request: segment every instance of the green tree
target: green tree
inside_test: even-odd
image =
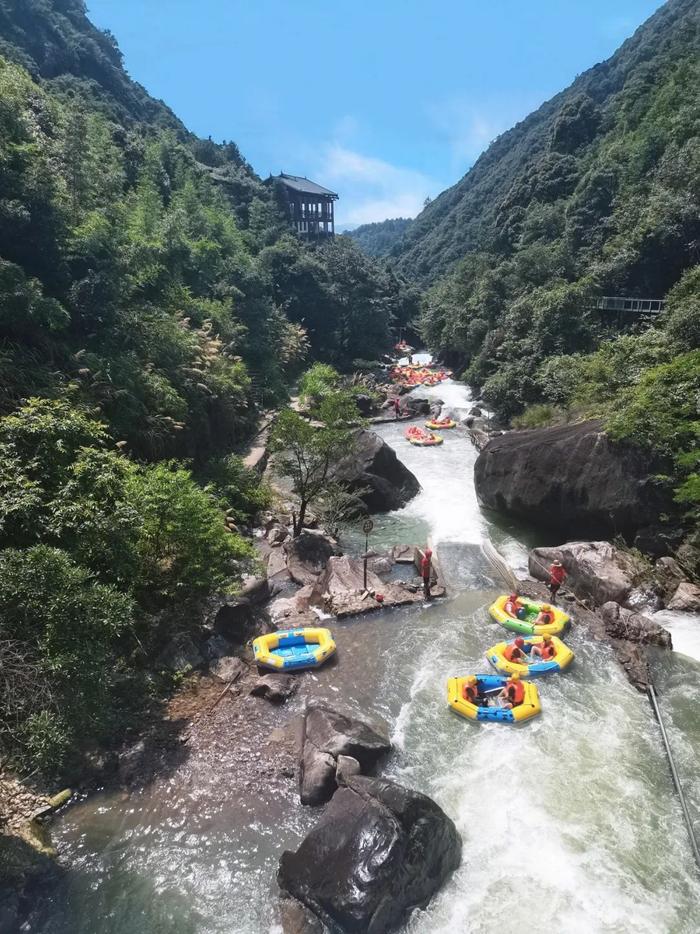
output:
[[[96,583],[89,572],[75,564],[66,553],[40,545],[23,551],[10,549],[0,552],[0,644],[16,660],[1,684],[0,723],[0,744],[4,753],[22,765],[40,769],[44,774],[55,775],[67,761],[71,750],[78,750],[109,735],[120,724],[120,689],[124,675],[117,648],[118,640],[133,626],[135,611],[132,599],[110,587]]]
[[[271,449],[275,456],[275,468],[279,475],[291,479],[293,492],[298,504],[298,510],[293,517],[293,533],[295,537],[299,535],[304,526],[308,509],[319,500],[327,488],[333,466],[352,451],[352,431],[348,426],[357,416],[357,409],[351,394],[343,392],[337,392],[328,395],[320,401],[314,415],[322,425],[312,423],[291,409],[284,409],[277,418],[271,437]]]

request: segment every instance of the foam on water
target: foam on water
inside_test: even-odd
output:
[[[700,617],[696,614],[686,612],[666,610],[662,610],[653,614],[652,618],[667,629],[671,633],[674,651],[700,662]]]

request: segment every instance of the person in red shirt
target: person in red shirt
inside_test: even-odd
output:
[[[510,709],[523,703],[525,694],[524,686],[520,679],[519,674],[513,673],[505,685],[499,696],[503,701],[503,707]]]
[[[424,596],[427,601],[431,599],[432,551],[428,548],[426,548],[425,552],[421,552],[420,570],[423,583]]]
[[[557,594],[561,586],[567,575],[565,570],[562,564],[559,560],[555,560],[550,567],[550,571],[549,588],[552,602],[555,602]]]
[[[399,419],[401,415],[401,406],[400,399],[397,395],[393,401],[394,410],[396,419]]]
[[[503,653],[505,660],[526,665],[527,661],[524,650],[525,643],[523,637],[519,637],[514,640],[514,643],[506,646]]]

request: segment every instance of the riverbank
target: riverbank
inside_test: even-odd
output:
[[[413,913],[410,934],[429,934],[476,925],[487,934],[514,931],[513,918],[536,929],[581,930],[608,934],[632,918],[642,934],[668,930],[685,932],[699,891],[685,858],[683,835],[654,722],[636,691],[628,684],[606,644],[589,641],[585,627],[575,625],[567,639],[577,655],[570,675],[543,683],[543,717],[523,728],[475,727],[449,714],[443,688],[448,675],[488,669],[482,653],[503,635],[485,610],[501,587],[480,550],[483,537],[491,538],[521,577],[526,572],[528,546],[542,542],[526,538],[518,527],[502,528],[480,513],[470,478],[476,454],[464,432],[454,430],[440,450],[416,449],[403,440],[403,424],[377,427],[421,482],[421,492],[401,511],[376,518],[370,546],[381,552],[397,541],[423,542],[431,535],[452,597],[427,607],[420,605],[329,622],[338,646],[337,658],[319,670],[298,675],[299,691],[280,707],[248,693],[254,674],[249,668],[210,713],[220,688],[198,674],[179,691],[170,753],[124,790],[106,790],[78,802],[61,815],[53,831],[65,875],[34,927],[43,934],[94,934],[97,925],[116,934],[145,934],[159,927],[168,931],[260,934],[278,923],[276,873],[280,852],[297,848],[320,814],[299,804],[296,770],[298,724],[309,699],[326,702],[355,716],[386,724],[394,748],[381,773],[432,797],[455,822],[467,849],[462,866],[426,910]],[[681,764],[687,777],[700,741],[692,732],[692,708],[700,699],[700,674],[674,657],[669,676],[657,672],[672,733],[682,748]],[[513,854],[513,828],[516,824],[539,861],[559,870],[545,876]],[[472,405],[461,385],[447,383],[436,390],[445,403],[468,411]],[[364,549],[364,536],[351,534],[340,543],[346,551]],[[474,796],[473,787],[488,789],[487,809]],[[541,896],[534,903],[528,896],[536,887]]]

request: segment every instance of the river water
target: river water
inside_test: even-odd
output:
[[[404,934],[552,932],[559,934],[696,934],[700,929],[700,885],[655,722],[646,700],[629,685],[607,647],[591,641],[574,627],[568,639],[577,656],[571,672],[542,683],[543,716],[519,727],[469,723],[449,713],[444,699],[448,675],[488,670],[483,652],[503,636],[485,610],[497,592],[479,545],[488,536],[516,570],[525,570],[527,539],[524,529],[502,527],[481,515],[474,496],[472,473],[476,453],[463,431],[446,432],[442,448],[415,448],[403,440],[405,424],[377,428],[421,481],[422,491],[403,511],[376,518],[373,547],[431,539],[457,595],[443,602],[333,624],[339,661],[311,674],[315,693],[388,725],[396,749],[383,773],[432,796],[455,821],[464,841],[464,863],[425,911],[413,913]],[[53,828],[66,873],[36,929],[46,934],[275,934],[275,874],[281,849],[295,847],[318,813],[301,807],[292,787],[278,793],[262,787],[228,797],[225,774],[215,787],[198,781],[191,766],[130,796],[98,795],[66,811]],[[694,818],[700,818],[700,782],[696,773],[700,746],[700,666],[694,658],[692,622],[686,617],[671,622],[684,633],[684,653],[660,653],[654,665],[661,703]],[[450,382],[426,391],[463,415],[470,405],[466,388]],[[299,713],[300,698],[283,710],[285,718]],[[203,759],[200,774],[217,766]],[[348,547],[361,544],[349,535]]]

